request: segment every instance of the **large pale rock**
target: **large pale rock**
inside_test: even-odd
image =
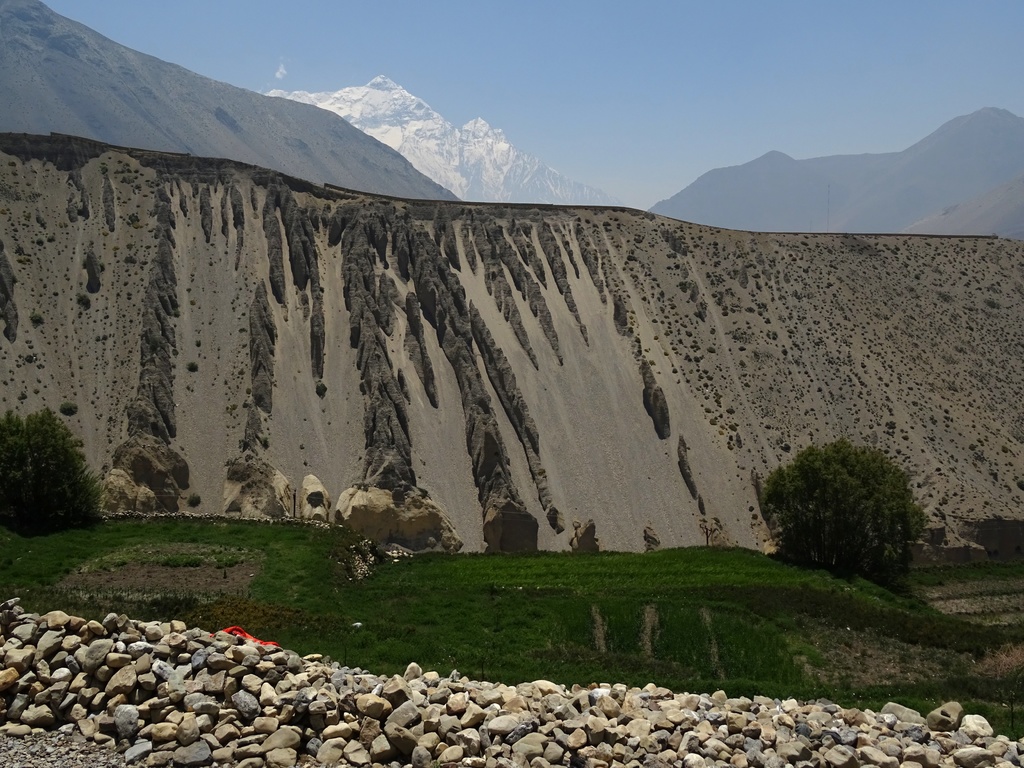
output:
[[[103,497],[105,510],[109,513],[128,512],[133,512],[137,510],[137,502],[139,494],[139,488],[127,471],[116,467],[110,471],[104,479],[103,486],[104,492]]]
[[[173,754],[174,765],[184,768],[194,768],[211,764],[213,760],[212,752],[208,743],[204,740],[200,739],[186,746],[182,746],[176,749]]]
[[[445,511],[433,501],[415,490],[405,493],[374,487],[363,489],[353,486],[342,493],[337,503],[335,521],[345,523],[363,535],[381,544],[394,543],[412,550],[441,549],[448,552],[458,552],[463,545]]]
[[[7,667],[15,670],[19,675],[24,673],[31,667],[35,660],[37,650],[35,646],[28,645],[21,648],[17,648],[7,651],[5,658],[5,663]]]
[[[975,739],[989,737],[993,736],[993,728],[982,715],[963,715],[959,730],[971,739]]]
[[[962,706],[959,702],[952,701],[945,703],[928,714],[926,720],[929,729],[933,731],[953,731],[959,728],[964,716],[964,710]]]
[[[311,474],[303,479],[301,489],[301,501],[299,513],[300,519],[322,522],[328,522],[331,512],[331,500],[328,492],[319,478]]]
[[[264,758],[267,768],[291,768],[295,765],[297,757],[296,750],[288,748],[279,748],[266,753]]]
[[[880,710],[881,714],[885,714],[894,715],[898,721],[911,724],[922,725],[926,725],[926,720],[919,712],[894,702],[889,702]]]
[[[9,668],[0,670],[0,693],[11,687],[19,680],[20,676],[19,672],[13,668]]]
[[[56,721],[55,715],[49,706],[43,705],[29,706],[22,714],[20,719],[22,723],[33,728],[47,728],[53,725]]]
[[[345,739],[339,738],[325,740],[319,748],[315,757],[318,763],[325,764],[332,764],[339,763],[342,759],[344,755],[344,749],[347,743]]]
[[[224,488],[222,509],[225,515],[244,518],[258,518],[262,517],[281,518],[292,516],[295,500],[290,482],[282,473],[263,459],[247,455],[229,462]]]
[[[106,693],[111,696],[124,695],[128,695],[134,688],[137,682],[137,673],[134,665],[127,665],[122,667],[111,677],[106,686]]]
[[[296,728],[286,727],[278,730],[272,734],[271,733],[262,744],[262,751],[267,752],[283,749],[296,749],[301,742],[301,734]]]
[[[134,740],[139,731],[139,711],[137,707],[128,704],[124,704],[117,707],[114,713],[114,720],[119,739],[130,740]]]
[[[131,490],[130,483],[135,485],[135,509],[126,511],[146,512],[149,501],[142,497],[142,489],[148,490],[159,508],[165,512],[178,512],[182,491],[188,488],[190,472],[187,462],[165,442],[144,431],[139,431],[115,450],[112,462],[112,469],[107,478],[112,484],[120,503],[125,503]],[[127,476],[127,482],[122,475],[112,475],[117,470],[122,470]]]
[[[968,746],[957,750],[952,754],[954,764],[960,768],[987,768],[995,764],[996,760],[995,755],[988,750],[975,746]]]

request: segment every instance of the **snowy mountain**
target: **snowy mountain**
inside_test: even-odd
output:
[[[365,86],[345,88],[335,92],[271,91],[267,94],[317,106],[336,113],[366,133],[401,153],[418,170],[465,200],[478,201],[608,205],[619,204],[616,200],[602,191],[572,180],[548,167],[538,158],[517,149],[500,130],[477,118],[458,128],[424,102],[384,76],[378,76]]]

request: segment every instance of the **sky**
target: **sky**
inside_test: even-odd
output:
[[[51,8],[125,45],[221,81],[264,93],[270,89],[332,91],[386,75],[459,126],[478,116],[504,131],[513,144],[575,180],[603,189],[628,205],[645,209],[677,192],[712,168],[742,164],[774,149],[798,158],[902,150],[957,116],[992,105],[1024,117],[1024,44],[1024,3],[1019,0],[856,0],[784,0],[622,1],[528,0],[512,3],[456,0],[371,2],[363,0],[44,0]]]

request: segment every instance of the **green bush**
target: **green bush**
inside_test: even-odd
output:
[[[841,575],[859,575],[877,582],[890,583],[905,575],[909,569],[912,545],[923,532],[926,517],[914,500],[906,474],[882,452],[876,449],[855,446],[843,439],[820,448],[813,445],[801,451],[791,463],[775,470],[765,481],[761,508],[773,532],[781,557],[798,565],[823,568]]]
[[[81,450],[81,443],[61,420],[48,408],[23,418],[9,410],[0,420],[0,522],[23,534],[39,534],[88,525],[98,519],[102,498],[102,486],[97,476],[89,470]]]
[[[198,507],[201,503],[201,499],[200,495],[196,493],[193,493],[188,496],[187,502],[189,507],[194,508]]]
[[[60,414],[70,417],[78,413],[78,407],[75,403],[68,401],[63,401],[59,407]]]

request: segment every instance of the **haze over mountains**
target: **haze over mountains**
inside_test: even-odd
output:
[[[500,202],[527,202],[587,205],[613,205],[619,202],[604,192],[572,180],[548,167],[538,158],[516,148],[500,130],[479,117],[458,128],[424,102],[384,76],[377,76],[365,86],[349,87],[333,92],[271,91],[267,94],[316,105],[339,115],[370,135],[398,151],[423,173],[465,200]]]
[[[744,165],[712,170],[672,197],[655,205],[651,210],[662,215],[728,228],[765,231],[933,232],[939,234],[999,234],[1010,237],[1024,229],[1024,202],[1015,193],[1019,186],[996,190],[1024,173],[1024,119],[1005,110],[988,108],[951,120],[925,138],[899,153],[842,155],[796,160],[780,152],[770,152]],[[954,216],[943,209],[973,201]]]
[[[309,106],[273,98],[203,77],[183,68],[126,48],[71,20],[58,15],[37,0],[0,0],[0,131],[74,134],[120,145],[227,158],[268,167],[300,177],[356,189],[403,196],[452,200],[453,194],[421,175],[400,155],[335,116]]]

